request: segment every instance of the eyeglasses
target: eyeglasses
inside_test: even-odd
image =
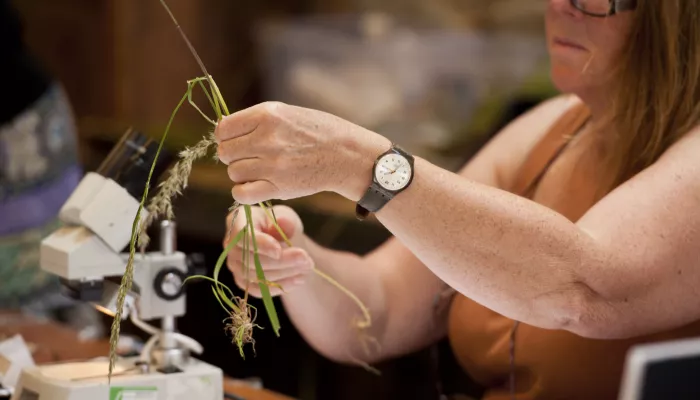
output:
[[[570,0],[572,6],[584,13],[584,14],[595,17],[605,17],[614,15],[620,12],[634,10],[637,5],[637,0]]]

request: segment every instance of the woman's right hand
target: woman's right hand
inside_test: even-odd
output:
[[[280,286],[268,285],[272,296],[276,296],[290,291],[304,284],[314,265],[313,261],[305,249],[296,245],[303,242],[303,225],[299,216],[289,207],[280,205],[273,208],[274,214],[278,224],[287,237],[296,246],[288,247],[272,222],[260,207],[253,206],[251,212],[259,257],[265,276],[266,280]],[[253,255],[253,244],[249,243],[248,266],[247,274],[243,266],[243,239],[231,251],[227,257],[227,266],[233,274],[237,286],[243,290],[247,288],[249,295],[260,298],[261,294],[258,284]],[[223,244],[225,248],[229,243],[246,224],[246,216],[241,205],[232,230],[231,223],[233,213],[229,214],[226,221],[227,235]]]

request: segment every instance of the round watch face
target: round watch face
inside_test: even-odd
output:
[[[402,189],[409,183],[412,173],[410,164],[406,158],[398,154],[388,154],[380,158],[375,169],[375,177],[378,183],[384,188],[388,190],[394,191]]]

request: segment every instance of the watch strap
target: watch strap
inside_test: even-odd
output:
[[[409,153],[402,148],[398,145],[396,144],[392,144],[392,146],[391,150],[392,150],[400,154],[406,158],[406,159],[413,160],[413,155]]]
[[[367,190],[363,197],[358,202],[356,206],[356,214],[359,220],[365,219],[370,213],[375,213],[381,209],[394,195],[381,190],[376,184],[372,184]]]

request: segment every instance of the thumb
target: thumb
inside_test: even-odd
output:
[[[287,238],[291,240],[295,235],[299,235],[303,230],[303,226],[300,217],[290,208],[286,206],[276,206],[269,210],[268,208],[268,212],[273,215],[277,222],[277,224]],[[273,220],[268,217],[266,220],[267,222],[264,231],[275,238],[280,241],[285,240],[282,236],[275,225]]]
[[[296,227],[294,222],[285,217],[277,217],[277,223],[279,227],[287,238],[288,240],[292,238],[296,232]],[[279,241],[284,240],[284,237],[280,234],[279,230],[275,226],[274,221],[270,221],[267,225],[264,230],[264,232],[272,236]]]

